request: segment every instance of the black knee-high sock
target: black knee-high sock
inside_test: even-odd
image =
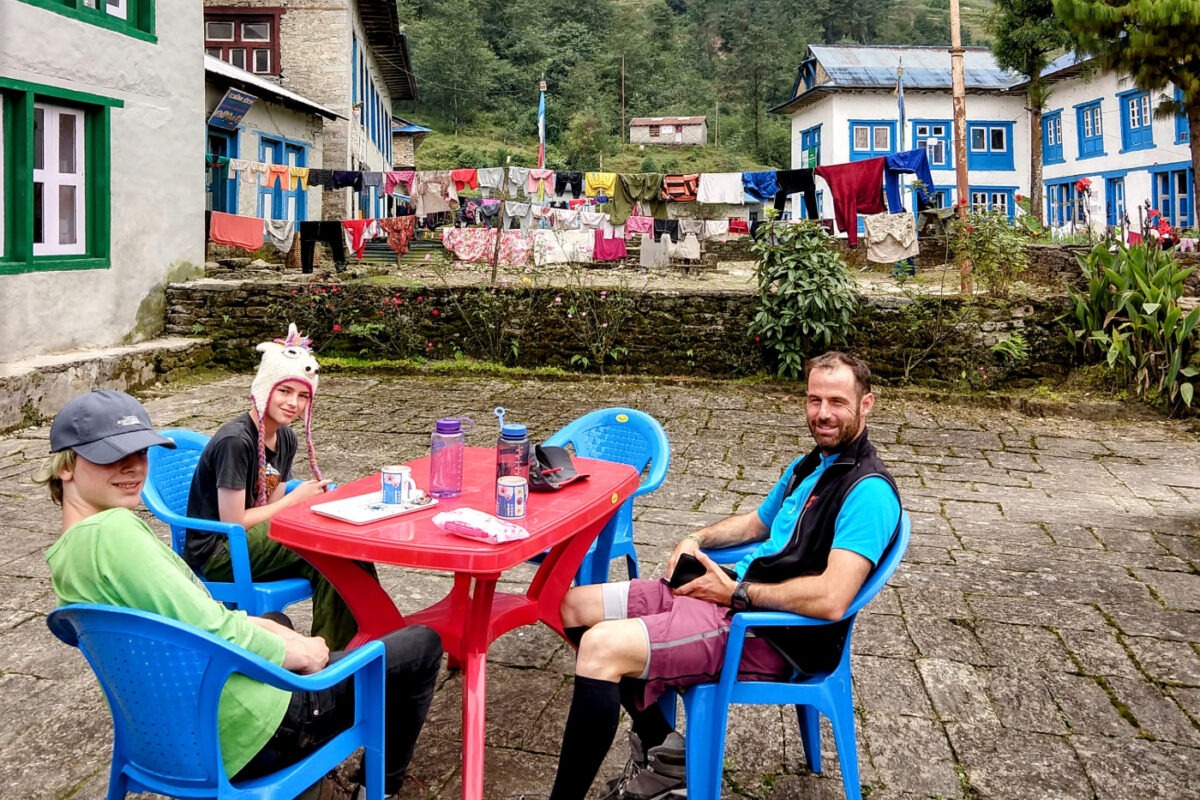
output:
[[[656,703],[646,708],[639,710],[636,701],[642,694],[646,682],[633,678],[622,678],[619,685],[622,705],[630,715],[632,730],[642,744],[643,752],[661,744],[673,729]]]
[[[578,650],[584,633],[588,630],[588,626],[573,626],[564,629],[564,635],[571,644]]]
[[[549,800],[583,800],[612,744],[617,730],[620,711],[620,695],[617,683],[584,677],[576,676],[574,680],[574,692],[565,728],[556,778]]]

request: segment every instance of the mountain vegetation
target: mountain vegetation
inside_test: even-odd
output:
[[[406,30],[421,100],[396,107],[396,114],[435,130],[419,152],[423,168],[496,165],[511,156],[515,164],[529,164],[536,158],[538,83],[543,76],[547,84],[547,166],[560,169],[597,169],[601,166],[618,171],[728,170],[790,166],[789,122],[768,110],[789,98],[798,67],[810,43],[949,45],[949,0],[588,0],[397,0]],[[644,149],[624,144],[629,119],[641,116],[707,116],[709,147]],[[965,44],[985,44],[989,0],[962,0]]]

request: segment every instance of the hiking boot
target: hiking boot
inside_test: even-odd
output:
[[[647,765],[647,758],[642,746],[640,738],[630,730],[629,734],[630,756],[621,775],[606,782],[606,790],[601,796],[601,800],[619,800],[623,797],[625,788]]]
[[[672,731],[661,745],[648,749],[646,767],[640,770],[625,786],[620,800],[660,800],[686,787],[685,740],[679,733]]]

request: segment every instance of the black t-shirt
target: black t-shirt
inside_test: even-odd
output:
[[[219,521],[218,488],[245,490],[245,508],[253,508],[257,497],[258,459],[258,428],[248,412],[221,426],[202,452],[191,482],[187,511],[189,517]],[[281,427],[276,432],[276,450],[266,449],[266,494],[269,498],[279,484],[291,479],[291,467],[297,448],[297,436],[290,427]],[[186,539],[184,558],[194,569],[201,570],[226,537],[206,532],[189,530]]]

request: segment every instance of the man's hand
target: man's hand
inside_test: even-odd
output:
[[[293,502],[299,502],[321,494],[325,492],[327,486],[332,482],[329,480],[306,480],[295,487],[287,496],[290,498],[294,498]]]
[[[282,665],[286,669],[299,674],[312,674],[320,671],[328,664],[330,651],[323,637],[308,637],[300,635],[284,638],[286,648]]]
[[[669,559],[665,573],[668,578],[674,573],[675,568],[680,556],[686,553],[694,554],[698,554],[700,549],[700,544],[698,538],[695,534],[689,534],[688,536],[680,540],[675,547]]]
[[[719,565],[701,551],[697,545],[693,554],[706,568],[705,574],[674,590],[675,596],[684,596],[707,601],[724,606],[729,606],[736,583]]]

